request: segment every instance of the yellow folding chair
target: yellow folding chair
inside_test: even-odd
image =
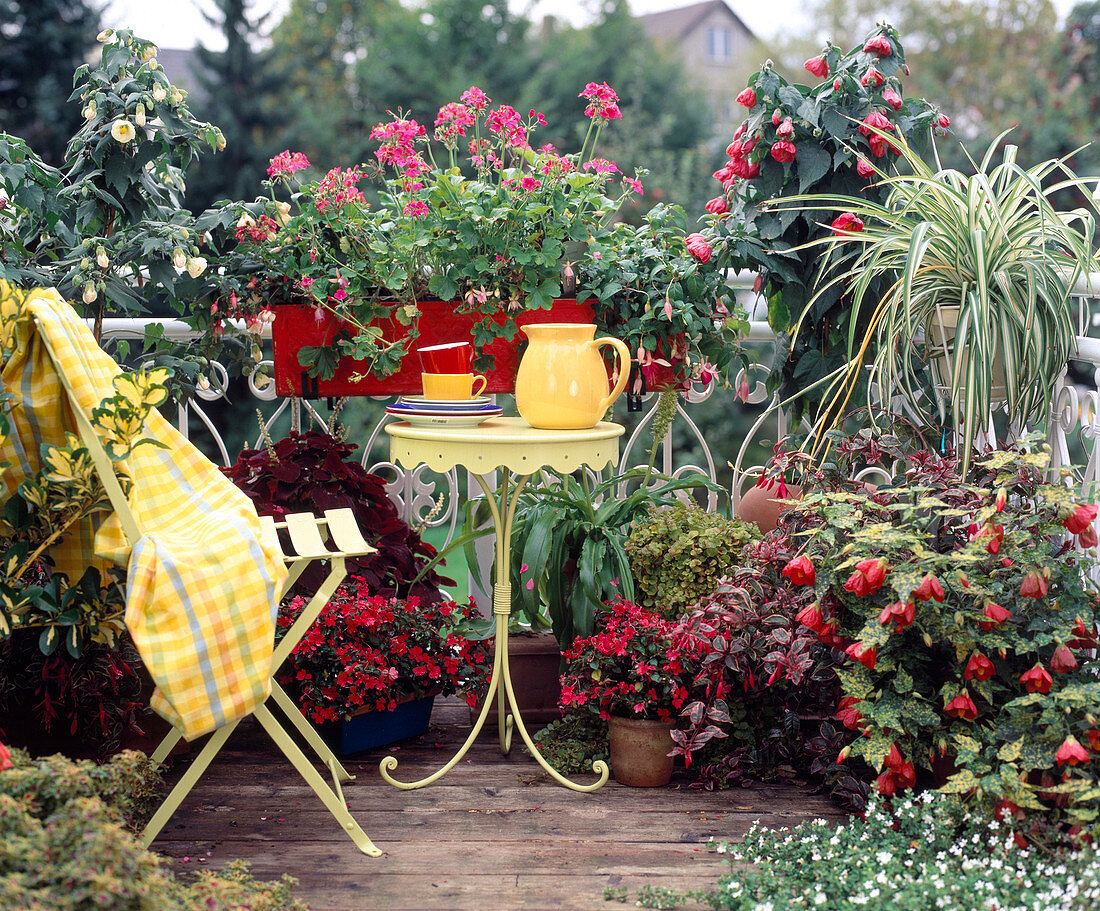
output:
[[[311,562],[327,559],[331,571],[274,651],[271,668],[273,675],[321,612],[347,574],[346,559],[377,552],[363,537],[350,509],[326,510],[322,518],[307,513],[287,515],[280,523],[269,517],[260,517],[262,536],[289,566],[281,597]],[[331,788],[264,702],[255,706],[252,713],[282,752],[288,758],[360,850],[371,857],[382,855],[348,811],[341,788],[341,782],[353,779],[276,681],[272,678],[270,696],[303,739],[332,773],[333,783]],[[143,536],[108,456],[63,370],[57,372],[75,418],[78,434],[89,451],[129,546],[134,546]],[[140,841],[148,847],[196,783],[239,723],[239,717],[217,728],[141,833]],[[175,727],[164,739],[151,758],[161,764],[182,736]],[[284,527],[294,552],[287,554],[279,542],[279,529]],[[55,364],[58,359],[47,341],[47,347]]]

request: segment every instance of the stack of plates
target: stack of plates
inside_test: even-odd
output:
[[[403,396],[394,404],[387,407],[386,413],[412,424],[425,425],[475,426],[490,418],[502,416],[503,411],[487,396],[464,400],[444,400],[428,399],[423,396]]]

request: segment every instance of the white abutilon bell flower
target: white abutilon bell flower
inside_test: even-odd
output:
[[[204,257],[199,256],[187,258],[186,267],[189,277],[196,278],[207,268],[207,261]]]
[[[146,111],[143,103],[137,103],[135,115],[135,122],[138,127],[144,127],[146,123]]]
[[[158,83],[153,87],[152,96],[155,102],[163,102],[167,96],[167,92],[165,88],[162,84]]]
[[[95,286],[92,282],[87,282],[85,285],[82,298],[85,303],[90,304],[96,300],[98,296]]]
[[[110,263],[109,258],[104,248],[101,244],[97,249],[96,261],[100,268],[106,269]]]
[[[175,268],[181,270],[185,268],[187,263],[187,259],[184,249],[177,247],[173,250],[172,257],[172,261]]]

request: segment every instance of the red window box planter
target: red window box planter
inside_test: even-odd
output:
[[[276,391],[279,396],[328,397],[418,394],[422,391],[421,366],[415,352],[409,351],[397,373],[385,377],[368,376],[358,382],[351,382],[351,375],[366,372],[363,362],[345,359],[331,380],[323,380],[309,376],[297,359],[301,347],[325,345],[338,327],[333,320],[316,321],[313,307],[306,305],[278,305],[272,329]],[[473,316],[456,313],[451,302],[420,301],[420,333],[416,345],[429,345],[472,340]],[[485,372],[487,383],[485,393],[509,393],[514,391],[519,358],[518,347],[525,337],[518,333],[513,340],[497,339],[482,350],[493,358],[493,367]],[[526,311],[516,316],[517,325],[555,322],[594,323],[594,312],[589,304],[571,299],[556,299],[551,309]],[[391,341],[407,336],[409,328],[391,319],[381,324],[385,337]]]

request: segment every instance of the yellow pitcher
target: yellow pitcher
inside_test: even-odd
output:
[[[546,323],[520,327],[530,340],[519,366],[516,381],[516,405],[521,417],[536,429],[584,429],[593,427],[602,419],[608,408],[623,392],[629,379],[630,353],[624,342],[615,338],[594,339],[596,324]],[[619,355],[618,380],[609,395],[607,372],[599,348],[611,345]]]

